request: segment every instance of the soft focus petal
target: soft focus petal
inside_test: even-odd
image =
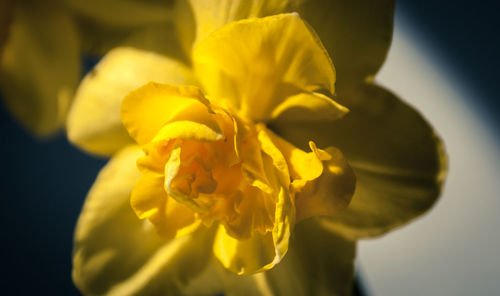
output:
[[[160,131],[168,138],[170,133],[196,133],[197,130],[191,131],[182,128],[182,121],[184,120],[196,123],[207,128],[199,132],[208,135],[211,129],[215,137],[221,132],[217,122],[211,114],[214,114],[208,101],[197,87],[191,86],[173,86],[151,82],[128,94],[123,101],[121,109],[121,116],[123,124],[131,136],[140,144],[145,144],[153,140]],[[172,128],[164,125],[170,122],[181,122]]]
[[[173,84],[191,84],[193,80],[191,72],[186,66],[179,62],[156,54],[131,48],[118,48],[109,52],[90,73],[86,76],[80,85],[76,94],[75,100],[68,118],[67,129],[69,139],[78,146],[92,153],[108,155],[127,144],[132,142],[121,122],[120,115],[120,109],[123,99],[128,93],[150,81],[155,81]]]
[[[140,174],[135,165],[135,161],[142,153],[138,146],[122,149],[106,166],[99,175],[86,200],[76,228],[73,258],[73,281],[84,294],[133,295],[175,294],[202,270],[210,257],[212,237],[212,231],[201,229],[192,235],[169,241],[158,236],[154,227],[147,221],[139,220],[130,207],[129,198],[133,187],[140,178]]]
[[[216,258],[212,258],[203,272],[186,286],[183,290],[181,295],[228,295],[226,296],[258,295],[267,296],[272,294],[267,293],[269,290],[265,282],[260,279],[263,277],[256,277],[252,275],[239,275],[225,268]]]
[[[337,72],[337,88],[340,92],[346,85],[362,81],[366,78],[375,74],[381,66],[385,59],[391,42],[393,26],[394,0],[384,0],[380,1],[368,0],[355,1],[335,0],[296,0],[291,7],[292,11],[296,11],[314,28],[334,62]]]
[[[47,3],[31,2],[27,4],[22,1],[18,1],[13,20],[10,27],[9,36],[1,57],[0,85],[7,108],[29,129],[39,135],[43,136],[55,132],[63,125],[73,92],[80,75],[79,41],[74,23],[67,13],[53,4]]]
[[[159,23],[171,20],[175,0],[155,0],[151,1],[129,0],[63,0],[78,16],[89,19],[93,22],[101,23],[107,26],[134,28],[141,26]]]
[[[301,92],[310,92],[320,89],[325,89],[331,93],[334,93],[335,71],[330,59],[318,38],[296,14],[283,14],[259,19],[255,18],[231,23],[214,32],[198,43],[193,52],[193,64],[199,79],[204,88],[213,100],[225,100],[244,117],[257,121],[264,121],[269,119],[274,108],[283,102],[287,97],[295,95]]]
[[[274,268],[261,275],[254,275],[254,277],[264,277],[259,281],[264,281],[273,295],[305,295],[350,295],[354,271],[355,243],[324,229],[313,218],[297,224],[294,237],[291,241],[290,250],[285,258]]]
[[[3,49],[4,45],[7,40],[9,33],[9,28],[13,18],[13,12],[15,7],[14,4],[14,0],[4,0],[0,1],[0,56],[2,56]]]
[[[333,229],[353,238],[376,236],[384,233],[395,227],[399,226],[420,215],[432,206],[440,192],[446,169],[446,160],[442,144],[429,124],[414,110],[388,91],[373,85],[360,85],[357,91],[345,95],[341,102],[352,111],[341,120],[304,123],[278,123],[275,127],[277,133],[300,147],[306,139],[314,140],[320,147],[331,146],[338,147],[345,155],[356,176],[356,192],[348,208],[328,221],[328,225]]]

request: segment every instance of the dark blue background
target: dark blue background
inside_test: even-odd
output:
[[[2,287],[4,291],[15,291],[15,295],[71,295],[78,294],[71,281],[71,256],[73,229],[86,194],[100,168],[106,161],[85,155],[69,144],[62,133],[49,141],[39,141],[33,138],[15,123],[2,106],[0,110],[1,162],[1,185],[2,211],[0,215],[2,232]],[[500,120],[497,114],[500,109],[497,97],[500,43],[498,31],[500,27],[498,11],[494,1],[446,1],[424,0],[419,1],[401,0],[397,6],[397,14],[408,21],[408,25],[427,40],[430,48],[436,52],[448,69],[448,73],[453,73],[465,86],[478,95],[470,98],[485,112],[485,117],[491,124],[500,126]]]

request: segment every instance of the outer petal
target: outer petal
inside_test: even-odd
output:
[[[175,240],[166,240],[157,235],[153,226],[147,221],[142,221],[137,218],[130,207],[129,195],[140,176],[134,162],[142,153],[138,147],[130,147],[120,151],[100,173],[88,196],[76,227],[73,260],[73,281],[84,294],[135,295],[176,294],[181,287],[202,270],[210,257],[212,237],[212,232],[204,229]]]
[[[190,70],[180,62],[155,54],[131,48],[116,48],[108,53],[99,63],[84,79],[80,85],[76,94],[75,100],[69,115],[67,125],[68,136],[71,141],[80,147],[90,152],[105,155],[110,154],[127,144],[132,142],[121,122],[120,115],[120,109],[123,98],[131,91],[151,81],[155,81],[173,84],[190,84],[194,81]]]
[[[335,72],[329,57],[318,38],[296,14],[284,14],[258,19],[249,19],[231,23],[214,32],[197,44],[193,51],[193,61],[195,69],[201,83],[212,98],[226,100],[245,117],[257,121],[264,121],[269,119],[274,108],[281,103],[288,97],[303,92],[308,92],[320,89],[325,89],[330,92],[334,93]],[[224,43],[224,47],[219,46]]]
[[[313,218],[297,225],[295,235],[291,243],[289,252],[282,262],[274,268],[261,275],[255,275],[254,277],[262,276],[261,283],[261,290],[265,291],[262,281],[267,284],[269,290],[275,295],[350,295],[352,284],[354,268],[353,264],[355,253],[355,243],[330,232],[325,229]]]
[[[10,29],[9,36],[1,57],[0,85],[7,108],[27,127],[38,135],[44,136],[54,132],[64,123],[74,88],[80,76],[79,42],[75,26],[69,16],[62,10],[52,4],[37,2],[29,2],[29,4],[19,0]]]
[[[355,1],[333,0],[294,0],[290,8],[293,11],[297,11],[315,30],[328,51],[335,64],[338,75],[337,88],[340,92],[348,84],[357,83],[376,73],[384,61],[389,48],[392,37],[394,5],[394,0],[367,0]]]
[[[345,94],[343,103],[352,111],[341,120],[332,122],[290,123],[277,123],[275,127],[278,134],[300,146],[307,139],[313,140],[321,147],[332,145],[339,148],[345,155],[357,178],[356,191],[349,207],[337,216],[329,220],[328,225],[333,229],[353,238],[376,236],[405,223],[423,213],[433,205],[439,194],[446,170],[446,159],[441,142],[427,122],[419,114],[388,91],[373,85],[360,85],[356,92]]]

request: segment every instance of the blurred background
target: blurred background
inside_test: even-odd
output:
[[[464,1],[397,0],[394,41],[387,61],[376,80],[398,94],[422,113],[432,124],[444,140],[450,158],[449,175],[441,198],[433,209],[422,218],[379,239],[359,242],[357,263],[365,295],[500,295],[498,280],[500,276],[500,217],[497,213],[500,208],[500,157],[500,137],[496,130],[500,127],[497,74],[500,67],[497,55],[500,50],[499,29],[500,22],[493,1],[472,4]],[[13,288],[17,295],[79,295],[71,281],[71,256],[73,229],[85,196],[100,168],[106,161],[87,156],[69,144],[62,134],[45,142],[35,140],[15,123],[2,105],[0,111],[0,133],[2,137],[1,188],[2,204],[2,252],[3,286]]]

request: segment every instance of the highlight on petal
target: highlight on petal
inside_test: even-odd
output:
[[[78,88],[72,108],[68,117],[67,130],[69,140],[84,150],[97,154],[109,155],[125,145],[132,142],[121,122],[120,111],[122,100],[130,91],[150,81],[165,82],[175,84],[189,84],[193,82],[192,74],[189,68],[179,62],[157,54],[131,48],[116,48],[108,53],[99,63],[83,80]]]
[[[124,149],[116,154],[100,173],[87,198],[76,228],[73,255],[73,280],[83,294],[127,295],[176,294],[203,270],[211,257],[211,250],[200,246],[211,246],[214,232],[209,229],[201,229],[191,234],[172,241],[158,236],[154,227],[146,220],[139,220],[131,209],[129,199],[133,186],[140,178],[140,174],[135,165],[135,159],[144,153],[138,148],[133,146]]]
[[[355,243],[325,229],[314,218],[297,224],[293,238],[291,242],[289,252],[282,262],[269,271],[253,276],[260,285],[261,293],[268,291],[268,295],[304,295],[351,295],[352,284],[354,272]]]
[[[296,11],[314,28],[336,66],[338,80],[337,87],[339,96],[343,95],[341,91],[344,87],[351,86],[373,76],[383,64],[391,42],[392,36],[395,0],[374,1],[370,0],[353,1],[335,0],[294,0],[290,6],[291,11]]]
[[[307,121],[336,120],[342,118],[349,110],[332,99],[320,93],[309,93],[303,92],[298,94],[291,96],[286,99],[273,110],[271,114],[271,119],[275,119],[281,116],[281,120],[296,121]]]
[[[80,61],[79,42],[75,25],[67,13],[53,4],[31,2],[28,4],[18,0],[9,29],[8,38],[2,52],[0,64],[0,86],[5,104],[9,111],[27,128],[39,136],[47,136],[57,131],[63,125],[73,94],[73,90],[77,83],[80,75]]]
[[[341,103],[349,108],[350,112],[342,119],[337,121],[286,123],[277,122],[274,127],[278,134],[299,146],[307,139],[315,141],[320,147],[331,146],[338,147],[349,161],[357,180],[355,193],[350,204],[345,210],[324,222],[328,227],[350,238],[372,237],[380,235],[421,215],[433,205],[439,195],[446,171],[446,156],[441,142],[434,131],[422,116],[391,93],[376,85],[361,85],[350,93],[344,94]]]
[[[201,83],[213,99],[227,101],[242,117],[257,121],[265,121],[270,118],[274,108],[291,96],[304,92],[311,92],[325,88],[329,93],[334,93],[335,71],[332,63],[320,41],[316,36],[297,14],[283,14],[259,19],[255,18],[238,21],[226,25],[200,41],[193,50],[193,62],[195,70]]]
[[[220,131],[217,122],[209,113],[213,113],[210,107],[210,104],[198,88],[193,86],[183,86],[179,87],[151,82],[126,95],[121,108],[121,116],[123,124],[131,136],[140,144],[145,144],[149,142],[153,139],[166,123],[170,121],[186,120],[200,123],[214,130],[215,134]]]

